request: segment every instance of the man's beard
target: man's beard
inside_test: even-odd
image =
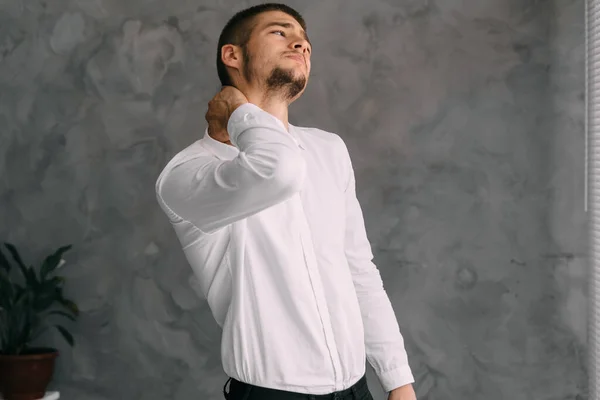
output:
[[[299,94],[302,92],[306,85],[306,76],[294,77],[293,71],[289,69],[284,69],[276,66],[271,72],[266,82],[267,90],[271,93],[282,95],[285,100],[292,100]]]
[[[293,99],[304,90],[308,79],[305,76],[299,77],[294,76],[293,70],[289,69],[284,69],[280,67],[275,67],[271,72],[265,83],[268,96],[274,96],[283,97],[283,100],[291,100]],[[255,76],[255,72],[252,68],[252,58],[246,48],[243,48],[244,66],[243,72],[245,79],[249,82],[251,82]]]

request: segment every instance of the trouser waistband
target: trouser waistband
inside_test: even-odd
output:
[[[358,400],[368,390],[366,374],[353,385],[347,389],[327,394],[314,395],[281,390],[262,387],[245,383],[232,378],[228,379],[224,387],[223,391],[225,399],[240,400],[247,398],[251,394],[260,398],[282,400],[334,400],[348,398],[353,393]],[[229,393],[226,391],[227,383],[230,383]],[[230,397],[234,395],[237,397]]]

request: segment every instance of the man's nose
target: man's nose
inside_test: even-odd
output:
[[[299,39],[293,44],[294,49],[299,50],[300,50],[304,53],[306,53],[308,49],[309,45],[307,40],[303,39]]]

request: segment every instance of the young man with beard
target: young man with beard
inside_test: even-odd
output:
[[[355,189],[355,178],[347,148],[340,136],[317,129],[293,126],[288,121],[288,106],[305,91],[311,68],[311,46],[303,17],[286,5],[264,4],[239,12],[225,26],[218,43],[217,68],[223,88],[209,103],[206,118],[208,126],[205,136],[176,155],[163,170],[156,184],[158,202],[171,221],[216,320],[223,329],[221,354],[224,369],[229,377],[224,389],[226,400],[344,399],[363,400],[372,398],[366,383],[365,366],[367,358],[391,400],[414,400],[413,379],[398,324],[372,255]]]

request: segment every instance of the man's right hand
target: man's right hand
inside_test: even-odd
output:
[[[208,134],[214,139],[222,143],[231,144],[227,128],[228,121],[232,113],[241,105],[248,103],[248,100],[242,92],[233,86],[224,86],[213,98],[208,104],[208,109],[205,117],[208,124]]]

